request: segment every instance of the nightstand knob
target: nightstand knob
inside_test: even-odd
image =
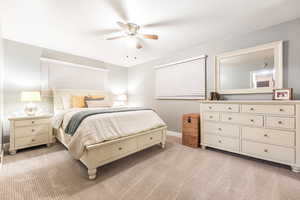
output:
[[[232,110],[232,108],[230,107],[228,107],[228,110]]]
[[[122,147],[119,147],[118,150],[122,150]]]
[[[151,140],[154,138],[150,137],[150,141]]]
[[[265,151],[267,154],[268,150],[269,149],[264,149],[264,153]]]
[[[32,132],[35,132],[35,129],[32,129]]]
[[[268,137],[268,134],[264,134],[264,137]]]
[[[249,120],[252,122],[254,122],[254,119]]]
[[[251,111],[254,111],[254,108],[250,108]]]
[[[281,108],[280,107],[279,111],[282,112],[285,110]]]
[[[220,140],[217,142],[222,143],[222,141]]]
[[[35,139],[32,139],[32,142],[35,142]]]
[[[36,123],[34,122],[36,121],[32,121],[32,124]]]
[[[278,124],[282,124],[283,122],[282,121],[278,121]]]
[[[232,120],[232,117],[228,117],[228,120]]]
[[[219,131],[222,131],[222,128],[218,128]]]

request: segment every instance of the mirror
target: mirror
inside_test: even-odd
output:
[[[224,94],[232,94],[255,93],[271,93],[274,88],[282,88],[282,42],[275,42],[273,43],[259,46],[254,48],[244,49],[216,56],[216,68],[217,92]]]

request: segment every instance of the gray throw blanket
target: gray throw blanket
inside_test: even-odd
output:
[[[120,112],[136,111],[147,110],[151,110],[153,109],[145,108],[134,108],[124,107],[122,108],[116,108],[104,109],[92,110],[82,111],[77,113],[72,116],[70,120],[65,129],[65,133],[70,135],[73,136],[79,126],[84,119],[90,116],[96,115],[99,114],[113,113]]]

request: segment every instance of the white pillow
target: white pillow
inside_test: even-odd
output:
[[[64,109],[68,109],[72,108],[71,95],[63,95],[62,98],[63,105]]]
[[[110,103],[104,100],[89,100],[91,101],[86,101],[87,107],[89,108],[104,107],[109,107],[111,106]]]

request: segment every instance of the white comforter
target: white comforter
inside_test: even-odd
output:
[[[165,125],[161,118],[152,110],[143,110],[141,111],[135,111],[112,113],[100,114],[94,115],[84,119],[67,145],[70,152],[76,159],[80,159],[84,151],[86,146],[121,137],[160,127]],[[56,114],[53,120],[53,126],[57,129],[62,127],[64,131],[71,117],[76,113],[89,108],[84,109],[80,109],[72,109],[60,112],[61,113]]]

